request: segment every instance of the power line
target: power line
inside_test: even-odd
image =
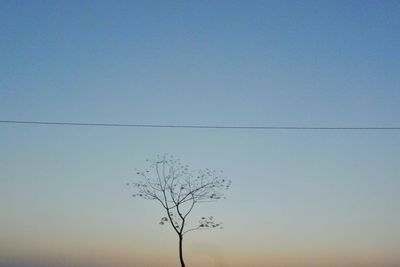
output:
[[[200,129],[232,129],[255,130],[386,130],[384,131],[393,130],[400,130],[400,127],[314,127],[292,126],[229,126],[207,125],[181,125],[159,124],[132,124],[110,123],[99,123],[77,122],[44,121],[33,121],[11,120],[0,120],[0,123],[7,124],[14,124],[37,125],[62,126],[84,126],[107,127],[125,127],[148,128],[177,128]]]

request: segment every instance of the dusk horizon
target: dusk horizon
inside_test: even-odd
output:
[[[115,1],[19,1],[1,0],[0,8],[0,267],[330,267],[400,267],[400,1]]]

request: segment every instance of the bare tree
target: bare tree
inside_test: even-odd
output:
[[[221,223],[217,223],[212,216],[200,218],[197,224],[192,227],[188,227],[188,216],[197,204],[216,201],[224,197],[223,191],[230,188],[231,181],[222,177],[222,171],[218,172],[210,169],[196,170],[189,170],[189,166],[181,164],[179,160],[175,159],[171,156],[164,155],[158,157],[158,159],[150,162],[149,168],[142,171],[137,170],[137,175],[141,176],[141,181],[126,184],[135,187],[135,192],[134,197],[139,197],[144,199],[157,201],[166,212],[166,216],[161,218],[160,225],[164,225],[169,223],[179,238],[179,257],[181,266],[185,267],[183,252],[183,239],[186,234],[192,231],[216,228],[222,228]]]

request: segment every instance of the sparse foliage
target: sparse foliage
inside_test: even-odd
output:
[[[208,169],[200,170],[190,170],[188,165],[184,165],[177,159],[172,156],[165,155],[157,157],[157,160],[149,162],[149,168],[142,171],[138,170],[136,172],[142,179],[138,182],[128,183],[127,185],[135,187],[135,192],[132,196],[148,200],[154,200],[158,202],[166,212],[166,216],[162,217],[159,223],[161,225],[169,224],[179,237],[179,254],[181,266],[185,266],[183,255],[183,239],[184,235],[191,231],[218,228],[222,229],[222,223],[216,223],[213,216],[205,217],[201,217],[195,227],[187,228],[188,216],[196,205],[200,203],[214,202],[224,198],[224,191],[230,188],[231,181],[223,177],[222,171],[218,171]]]

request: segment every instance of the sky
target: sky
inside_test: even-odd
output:
[[[124,185],[136,179],[135,168],[146,168],[146,158],[155,158],[157,154],[170,153],[195,169],[204,168],[221,170],[233,181],[226,200],[197,207],[192,216],[211,215],[224,222],[224,230],[192,232],[185,238],[185,256],[188,266],[255,267],[313,266],[392,267],[400,265],[398,251],[400,247],[400,131],[283,131],[195,129],[120,128],[15,125],[0,123],[0,267],[7,267],[162,267],[178,266],[177,239],[172,229],[157,225],[164,213],[156,203],[132,198],[130,189]],[[0,6],[0,120],[26,120],[107,123],[212,125],[229,126],[379,127],[400,127],[400,1],[14,1],[2,0]]]

